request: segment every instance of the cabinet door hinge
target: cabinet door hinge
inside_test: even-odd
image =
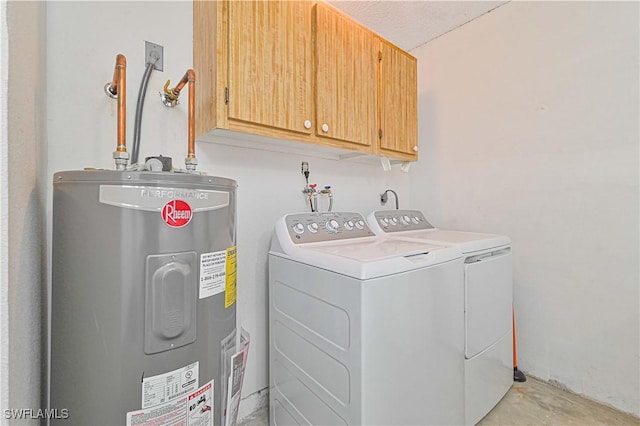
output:
[[[224,100],[225,104],[228,104],[229,102],[229,92],[227,87],[225,87],[224,92]]]
[[[378,60],[379,62],[382,61],[382,53],[380,50],[378,53]]]
[[[378,135],[380,140],[381,138],[382,140],[383,134],[382,129],[379,129]]]

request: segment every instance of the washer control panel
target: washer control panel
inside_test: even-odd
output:
[[[352,238],[358,238],[372,236],[376,236],[368,227],[362,215],[358,213],[344,212],[318,212],[314,213],[303,213],[287,215],[285,221],[291,240],[295,243],[305,243],[340,240]]]
[[[417,230],[432,229],[433,227],[425,218],[421,211],[417,210],[386,210],[384,211],[378,211],[374,212],[375,219],[383,231],[388,232],[408,231]]]

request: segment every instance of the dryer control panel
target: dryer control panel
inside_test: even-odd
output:
[[[285,221],[290,238],[296,244],[339,240],[375,236],[366,223],[362,215],[358,213],[344,212],[318,212],[314,213],[302,213],[287,215]]]
[[[417,210],[385,210],[374,212],[374,216],[380,228],[385,232],[412,231],[417,230],[432,229],[434,228],[425,218],[421,211]]]

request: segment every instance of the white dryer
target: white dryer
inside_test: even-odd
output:
[[[429,223],[421,212],[416,210],[385,210],[371,213],[367,218],[368,224],[376,234],[397,238],[404,238],[436,244],[458,247],[464,256],[464,300],[460,299],[460,304],[464,304],[465,318],[464,348],[465,368],[465,424],[476,424],[496,405],[509,389],[513,383],[512,312],[513,290],[511,241],[507,236],[436,229]]]
[[[458,249],[409,240],[376,237],[359,213],[290,213],[277,221],[269,255],[270,425],[394,425],[461,424],[464,420],[464,313],[460,301],[463,297],[463,260]]]

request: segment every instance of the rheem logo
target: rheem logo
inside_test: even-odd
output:
[[[170,227],[179,228],[188,224],[192,217],[192,210],[189,204],[182,200],[173,200],[166,203],[161,210],[161,216],[163,221]]]

